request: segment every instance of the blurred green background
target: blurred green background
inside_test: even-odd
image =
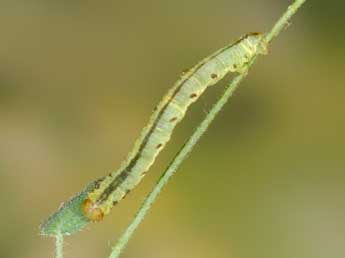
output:
[[[247,32],[269,30],[291,1],[266,0],[112,1],[2,0],[0,11],[0,174],[2,211],[0,217],[0,258],[23,258],[54,257],[54,239],[39,237],[39,224],[63,202],[91,181],[116,169],[127,154],[154,107],[184,69],[190,67],[209,54]],[[345,257],[345,155],[344,73],[345,65],[344,0],[326,1],[309,1],[292,20],[292,25],[274,42],[267,57],[261,58],[248,77],[162,194],[129,244],[123,257],[178,258],[331,258]],[[107,257],[111,246],[130,221],[144,197],[183,142],[221,93],[227,80],[218,86],[211,88],[191,110],[175,132],[172,140],[144,180],[102,223],[90,225],[85,231],[66,239],[65,257]]]

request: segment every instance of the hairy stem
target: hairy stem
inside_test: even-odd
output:
[[[56,238],[56,258],[63,258],[63,235],[64,234],[60,233],[55,236]]]
[[[118,240],[116,244],[113,248],[109,258],[117,258],[121,253],[136,229],[142,221],[163,188],[170,178],[177,170],[180,165],[186,158],[200,138],[205,133],[209,126],[216,116],[221,110],[233,93],[238,87],[242,80],[246,77],[248,73],[244,72],[235,77],[226,89],[224,93],[212,108],[208,114],[197,128],[189,139],[185,143],[169,165],[154,187],[150,194],[146,197],[139,210],[130,224],[122,235]],[[276,36],[278,36],[287,25],[290,19],[304,3],[307,0],[297,0],[291,4],[283,15],[279,19],[265,38],[269,44]],[[256,57],[246,67],[246,71],[255,63]]]
[[[289,24],[291,18],[306,1],[307,0],[295,0],[287,9],[283,14],[278,20],[273,27],[266,37],[266,41],[269,43],[277,36],[282,32],[284,28],[286,28]]]

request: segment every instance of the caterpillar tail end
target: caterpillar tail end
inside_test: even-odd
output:
[[[266,33],[257,33],[259,34],[261,39],[260,40],[259,44],[257,48],[258,54],[265,55],[269,54],[268,53],[268,43],[266,39]]]
[[[41,235],[48,236],[57,236],[58,234],[67,235],[71,235],[82,230],[90,221],[95,221],[84,211],[85,204],[87,201],[88,193],[94,189],[97,183],[97,180],[87,186],[84,190],[73,197],[68,201],[66,203],[62,204],[60,208],[40,225],[40,231]]]

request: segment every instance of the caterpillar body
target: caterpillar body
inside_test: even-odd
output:
[[[83,215],[90,221],[100,221],[105,215],[109,213],[112,207],[122,199],[138,184],[149,169],[160,152],[169,140],[175,127],[183,118],[189,106],[198,99],[201,94],[210,86],[215,84],[230,72],[243,72],[246,64],[256,55],[261,54],[266,54],[267,50],[267,44],[264,39],[264,35],[259,33],[252,33],[244,36],[234,43],[223,48],[201,61],[195,66],[183,74],[173,87],[166,95],[156,108],[150,119],[148,124],[143,130],[133,149],[118,170],[99,180],[95,184],[94,189],[89,192],[82,205]]]

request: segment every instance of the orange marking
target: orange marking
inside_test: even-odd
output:
[[[83,202],[82,209],[86,218],[93,222],[98,222],[102,220],[104,216],[104,213],[101,208],[100,208],[94,203],[89,199],[87,199]]]

